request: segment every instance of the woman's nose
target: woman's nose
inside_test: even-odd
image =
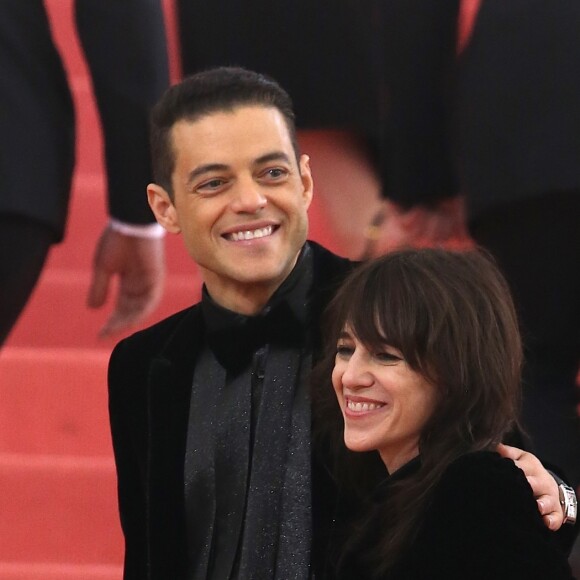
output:
[[[352,390],[356,389],[365,388],[371,386],[373,382],[373,376],[364,357],[355,352],[350,358],[346,364],[346,368],[342,376],[342,380],[343,386]]]

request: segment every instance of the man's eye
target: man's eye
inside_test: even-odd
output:
[[[279,179],[287,175],[287,170],[286,170],[282,168],[269,168],[264,174],[264,176],[273,179]]]
[[[219,189],[225,182],[224,180],[215,178],[217,179],[212,179],[201,184],[197,187],[198,190],[205,191],[209,191],[217,189]]]

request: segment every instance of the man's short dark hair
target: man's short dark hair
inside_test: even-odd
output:
[[[283,115],[297,159],[300,157],[296,138],[295,119],[291,98],[277,82],[265,75],[237,67],[219,67],[192,75],[168,89],[152,110],[150,135],[154,180],[172,196],[171,178],[175,163],[175,154],[171,140],[171,130],[176,123],[182,120],[193,122],[207,115],[218,112],[228,112],[242,106],[254,106],[273,107]]]

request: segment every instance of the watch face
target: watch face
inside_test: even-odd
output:
[[[565,522],[573,523],[576,521],[577,513],[577,502],[576,495],[573,489],[566,485],[561,484],[559,487],[560,495],[560,500],[563,507],[564,511]]]

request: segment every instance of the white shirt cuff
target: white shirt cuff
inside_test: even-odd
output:
[[[109,218],[109,226],[112,230],[124,235],[134,237],[138,237],[150,239],[156,239],[163,238],[166,233],[165,229],[158,223],[144,224],[129,224],[118,220],[114,218]]]

